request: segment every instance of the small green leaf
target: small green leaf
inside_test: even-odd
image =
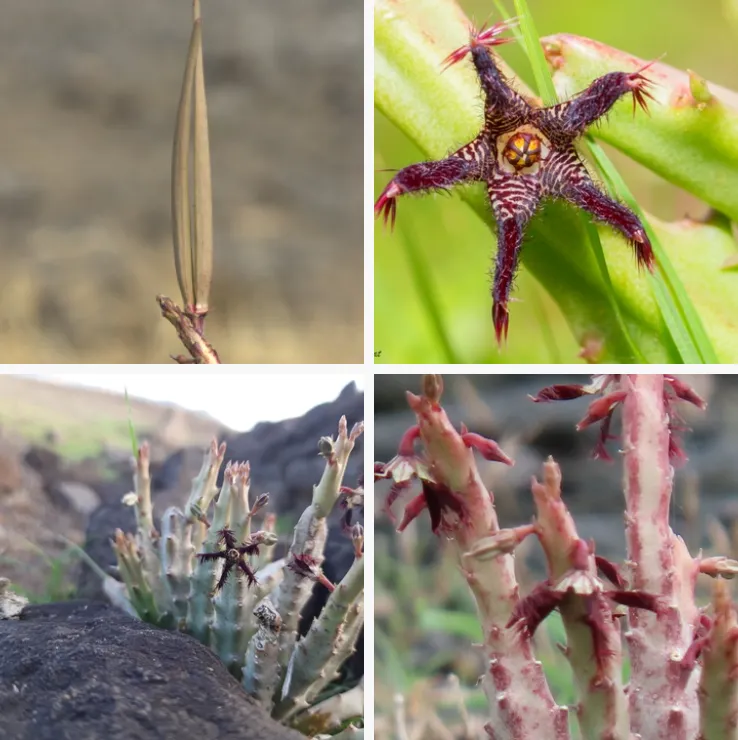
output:
[[[127,387],[124,387],[124,392],[127,411],[127,419],[129,436],[132,448],[132,453],[135,460],[138,456],[139,446],[135,429],[132,418],[132,408],[128,392]]]

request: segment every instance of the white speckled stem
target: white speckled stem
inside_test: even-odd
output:
[[[631,660],[631,675],[629,690],[632,731],[649,740],[695,740],[699,729],[699,713],[697,689],[701,673],[698,665],[687,675],[679,663],[691,642],[698,615],[693,592],[698,568],[682,540],[668,526],[673,473],[669,458],[669,434],[667,410],[664,404],[664,380],[662,375],[634,375],[621,377],[622,389],[627,391],[623,409],[624,482],[626,505],[626,541],[632,576],[631,588],[662,596],[666,607],[659,615],[643,610],[629,608],[629,629],[626,634]]]
[[[364,625],[364,600],[362,592],[351,606],[344,621],[342,631],[339,639],[336,643],[329,659],[320,673],[306,690],[304,695],[307,704],[312,704],[320,692],[332,681],[338,677],[340,668],[343,664],[355,651],[358,638]]]
[[[154,525],[151,495],[150,460],[150,449],[148,443],[144,442],[139,449],[135,462],[134,487],[136,495],[135,510],[137,525],[136,539],[141,555],[142,567],[149,587],[156,603],[157,610],[161,616],[172,612],[172,606],[167,583],[163,576],[160,558],[156,541],[158,535]]]
[[[407,394],[409,404],[417,416],[421,438],[436,480],[445,485],[463,499],[469,521],[457,523],[449,533],[461,563],[465,577],[476,601],[484,637],[483,649],[489,666],[483,680],[491,717],[486,730],[494,740],[524,740],[541,737],[550,740],[569,740],[567,711],[554,701],[544,676],[541,663],[535,659],[530,641],[506,626],[519,597],[512,556],[506,554],[490,559],[462,557],[490,535],[500,531],[492,495],[481,479],[472,450],[468,448],[433,395],[442,384],[440,376],[424,376],[424,384],[430,395],[417,396],[411,393]]]
[[[254,604],[252,591],[255,587],[249,586],[247,580],[237,569],[228,580],[221,591],[214,600],[214,610],[213,641],[214,649],[231,673],[238,675],[243,662],[246,643],[242,650],[239,646],[240,639],[248,628],[250,617]],[[225,472],[225,478],[229,488],[232,514],[231,519],[237,541],[243,542],[248,532],[250,519],[248,499],[250,467],[246,464],[228,465]]]
[[[193,568],[195,551],[191,540],[192,524],[188,522],[182,511],[175,507],[170,507],[164,513],[161,520],[160,554],[162,567],[168,586],[171,602],[171,608],[176,624],[181,626],[186,616],[189,590],[189,581]]]
[[[217,492],[216,480],[225,455],[226,449],[225,442],[218,445],[217,440],[213,440],[206,453],[200,472],[193,480],[191,491],[184,513],[190,518],[204,517],[211,503]]]
[[[577,714],[583,738],[606,738],[610,740],[631,740],[628,703],[622,679],[623,658],[619,623],[614,618],[606,597],[591,606],[585,597],[572,593],[561,602],[559,609],[567,636],[566,655],[571,666],[579,701]],[[534,480],[532,485],[539,539],[545,553],[551,580],[555,583],[573,569],[572,550],[580,540],[574,521],[561,496],[561,470],[550,457],[544,465],[543,481]],[[599,645],[594,643],[592,626],[586,621],[595,608],[599,616]],[[602,585],[598,578],[594,555],[589,555],[586,576],[594,583]]]

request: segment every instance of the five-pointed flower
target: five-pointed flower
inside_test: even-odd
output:
[[[247,556],[258,555],[260,542],[250,539],[239,546],[233,530],[223,529],[219,531],[218,544],[224,543],[225,549],[212,552],[197,553],[197,557],[202,561],[214,561],[220,559],[224,561],[222,571],[218,582],[213,592],[213,595],[223,588],[234,566],[241,570],[247,579],[248,586],[256,584],[257,579],[254,571],[246,560]]]
[[[648,65],[635,72],[613,72],[596,79],[588,88],[570,100],[548,107],[538,107],[514,90],[501,73],[490,48],[510,40],[498,37],[512,24],[501,23],[472,33],[470,43],[451,53],[445,61],[450,66],[471,55],[485,98],[484,125],[478,136],[444,159],[413,164],[399,171],[382,192],[375,205],[375,214],[394,224],[397,198],[403,194],[448,189],[457,184],[479,181],[485,183],[497,226],[498,247],[493,285],[493,318],[498,344],[507,336],[509,319],[508,305],[519,260],[525,228],[544,199],[552,198],[565,200],[618,230],[633,247],[639,265],[652,270],[654,262],[650,241],[640,220],[630,209],[603,193],[593,180],[575,148],[575,143],[588,127],[602,118],[623,95],[632,93],[634,103],[646,110],[649,80],[642,74]]]

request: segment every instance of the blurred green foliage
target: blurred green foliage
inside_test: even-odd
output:
[[[35,604],[48,603],[71,600],[75,596],[74,576],[79,557],[75,549],[69,548],[57,556],[48,555],[42,550],[29,543],[29,548],[39,555],[43,563],[43,586],[33,591],[14,583],[11,588],[16,592],[29,599],[30,603]],[[0,555],[0,568],[4,565],[19,565],[18,560]]]
[[[378,226],[375,239],[375,350],[381,350],[380,362],[491,362],[536,363],[574,361],[579,348],[561,312],[550,296],[525,269],[525,255],[514,296],[521,300],[511,304],[511,329],[507,349],[501,353],[496,349],[490,314],[489,279],[482,279],[492,264],[494,241],[488,229],[456,195],[404,198],[394,234]],[[738,88],[738,59],[732,54],[738,29],[730,23],[730,3],[698,5],[690,0],[678,0],[668,5],[642,4],[633,0],[593,4],[580,0],[554,4],[533,0],[528,3],[540,35],[563,32],[584,35],[649,60],[667,52],[666,62],[681,69],[693,69],[703,77],[727,87]],[[669,221],[686,215],[701,218],[707,210],[703,204],[611,148],[604,147],[643,209]],[[398,168],[424,158],[420,150],[378,113],[375,120],[375,168]],[[534,82],[523,49],[515,43],[500,48],[501,55],[528,85]],[[500,20],[490,0],[461,0],[460,4],[475,24]],[[390,175],[378,172],[374,194],[378,194]],[[449,150],[464,142],[449,142]]]

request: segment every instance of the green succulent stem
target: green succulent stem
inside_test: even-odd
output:
[[[364,578],[364,557],[357,557],[346,575],[331,594],[319,617],[314,620],[307,634],[300,640],[296,646],[287,669],[288,675],[283,686],[282,697],[275,710],[275,716],[288,717],[302,704],[307,705],[306,696],[316,680],[327,673],[326,667],[330,662],[333,652],[341,641],[352,605],[363,590]]]
[[[347,462],[356,440],[363,430],[363,424],[358,424],[348,433],[346,417],[342,417],[339,422],[337,439],[322,438],[319,443],[319,450],[326,462],[321,481],[314,487],[312,503],[305,511],[296,525],[288,559],[298,557],[310,557],[318,568],[322,563],[328,528],[326,519],[338,499]],[[283,669],[287,667],[297,640],[297,631],[300,614],[313,589],[313,581],[288,568],[274,596],[275,604],[283,622],[280,638],[280,663]]]

